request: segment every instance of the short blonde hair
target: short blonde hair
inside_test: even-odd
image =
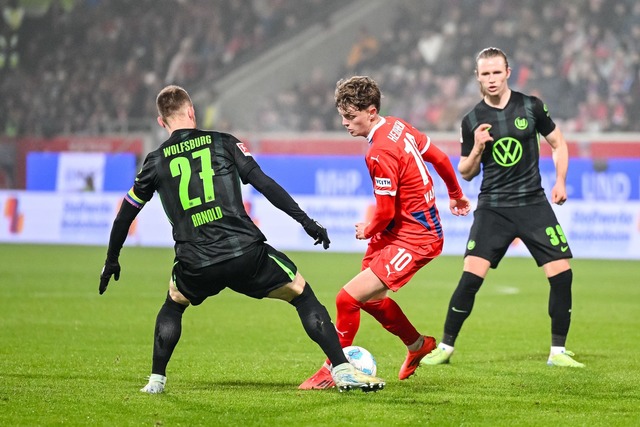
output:
[[[159,115],[166,124],[167,119],[173,115],[185,106],[185,104],[192,106],[191,98],[185,89],[176,85],[168,85],[161,90],[157,96],[156,101],[157,110]]]

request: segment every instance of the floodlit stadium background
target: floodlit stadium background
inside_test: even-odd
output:
[[[640,3],[632,0],[577,0],[569,2],[505,0],[443,2],[411,0],[383,1],[289,0],[275,1],[143,0],[132,2],[117,0],[8,0],[1,2],[0,51],[0,183],[0,242],[106,244],[113,217],[145,154],[164,140],[164,131],[155,125],[155,94],[167,83],[181,84],[193,95],[200,127],[232,132],[244,140],[264,169],[290,191],[308,213],[329,228],[335,251],[360,252],[364,247],[352,237],[353,224],[366,216],[372,202],[369,180],[361,157],[366,144],[341,130],[332,100],[336,80],[355,74],[371,75],[383,89],[383,113],[403,117],[424,131],[456,161],[459,154],[458,129],[460,118],[480,99],[473,71],[475,54],[486,46],[498,46],[510,57],[511,88],[541,96],[569,140],[571,159],[568,181],[569,202],[556,210],[577,258],[640,258]],[[246,189],[247,208],[274,246],[286,249],[311,250],[306,234],[251,189]],[[171,234],[158,200],[153,200],[140,216],[126,244],[171,246]],[[471,218],[453,219],[441,208],[446,236],[445,254],[462,254]],[[542,169],[545,188],[550,189],[555,178],[547,145],[543,143]],[[480,180],[464,184],[465,193],[475,198]],[[528,253],[517,241],[509,252],[514,256]],[[440,181],[438,185],[440,207],[447,196]]]

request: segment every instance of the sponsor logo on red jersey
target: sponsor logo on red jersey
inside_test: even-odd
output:
[[[387,178],[383,178],[375,177],[375,181],[376,187],[385,188],[390,188],[391,186],[391,179]]]

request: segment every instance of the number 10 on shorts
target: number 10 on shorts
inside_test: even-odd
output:
[[[412,261],[412,257],[410,253],[406,252],[406,249],[402,248],[398,248],[398,252],[397,253],[386,266],[389,274],[391,274],[391,268],[397,272],[401,271]]]

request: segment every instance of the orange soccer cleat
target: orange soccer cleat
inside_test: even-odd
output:
[[[322,367],[312,376],[302,383],[297,389],[304,390],[318,390],[329,389],[335,387],[335,383],[332,377],[331,372],[330,366],[325,362]]]
[[[398,376],[401,381],[408,378],[415,373],[415,371],[424,357],[436,348],[436,341],[434,337],[428,336],[424,336],[424,342],[420,349],[416,351],[409,351],[405,360],[399,372]]]

